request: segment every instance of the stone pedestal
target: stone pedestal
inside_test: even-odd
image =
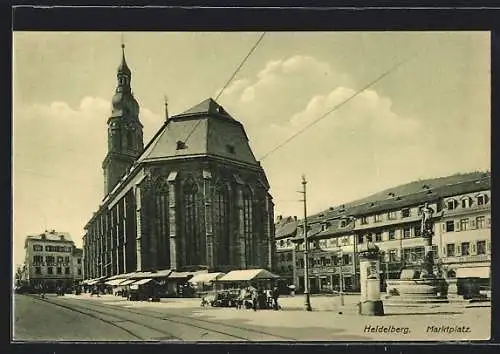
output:
[[[453,299],[458,298],[458,291],[457,282],[457,278],[448,278],[446,280],[448,287],[448,292],[447,290],[448,297],[449,299]]]

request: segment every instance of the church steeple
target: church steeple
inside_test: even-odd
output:
[[[130,92],[131,71],[130,70],[126,62],[125,55],[125,44],[123,43],[121,44],[122,50],[122,60],[118,68],[117,72],[118,84],[117,89],[117,93],[120,89],[129,91]]]
[[[122,59],[117,71],[117,86],[112,101],[112,112],[111,116],[108,120],[108,152],[103,162],[103,166],[105,183],[105,194],[109,193],[124,174],[130,167],[141,153],[144,147],[142,125],[139,119],[139,105],[132,92],[131,87],[131,71],[126,63],[125,54],[125,46],[122,41]]]

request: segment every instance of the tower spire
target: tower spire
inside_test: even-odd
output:
[[[123,74],[124,74],[130,77],[131,76],[131,72],[126,62],[125,55],[125,42],[124,44],[123,32],[121,35],[121,43],[122,55],[122,59],[119,67],[118,68],[118,75]]]
[[[121,36],[121,41],[122,55],[123,61],[125,57],[125,49],[124,36],[122,31]]]

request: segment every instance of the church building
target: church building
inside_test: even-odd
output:
[[[208,270],[225,272],[236,269],[263,268],[273,270],[275,252],[273,203],[266,174],[251,150],[243,125],[232,117],[218,104],[210,98],[180,114],[169,117],[165,108],[165,123],[144,147],[139,105],[131,90],[131,72],[126,62],[122,44],[123,57],[117,73],[117,87],[112,102],[112,111],[108,121],[108,151],[103,163],[105,199],[85,226],[84,245],[84,279],[91,279],[138,271],[153,271],[163,269],[182,271]]]

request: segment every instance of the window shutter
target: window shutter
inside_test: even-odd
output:
[[[475,255],[476,253],[476,247],[475,243],[471,242],[470,245],[470,251],[471,255]]]
[[[461,246],[459,243],[456,248],[455,255],[460,256],[461,254]]]
[[[487,243],[487,251],[491,251],[491,243],[489,240]]]
[[[487,226],[490,227],[491,225],[491,217],[488,217],[487,220]]]
[[[455,232],[461,231],[460,230],[460,223],[461,222],[457,221],[455,223]]]
[[[445,232],[446,230],[446,222],[445,222],[441,224],[441,228],[442,232]]]

